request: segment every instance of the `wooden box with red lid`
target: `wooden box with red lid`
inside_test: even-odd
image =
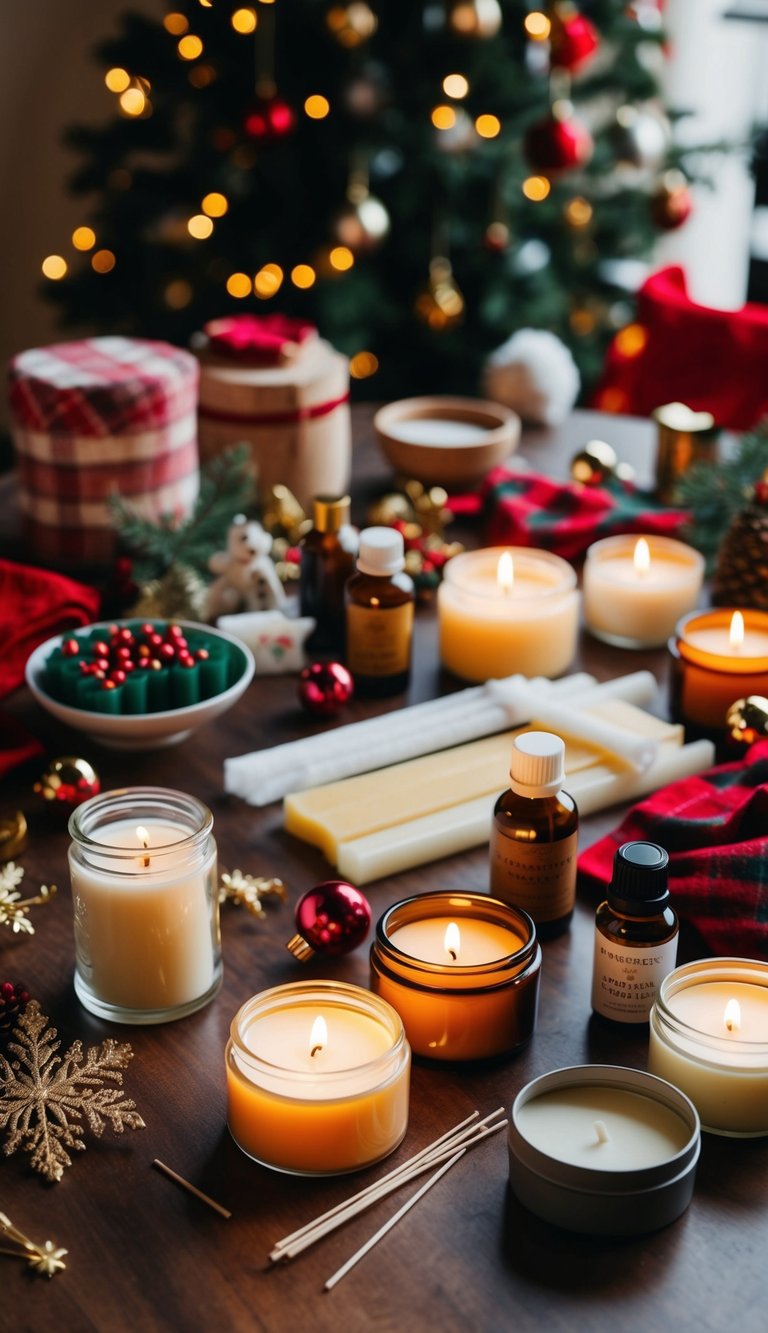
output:
[[[115,336],[80,340],[27,350],[12,358],[9,369],[9,394],[14,442],[18,458],[21,506],[28,540],[37,559],[69,565],[107,564],[114,553],[115,533],[109,498],[119,496],[147,518],[156,519],[165,513],[181,520],[192,511],[200,487],[196,427],[198,364],[190,353],[166,343]]]
[[[249,442],[260,498],[275,484],[286,485],[306,509],[316,494],[343,494],[349,485],[351,457],[348,359],[318,336],[314,326],[278,315],[262,316],[240,315],[210,322],[191,342],[200,362],[199,445],[203,461],[227,446],[243,440]]]

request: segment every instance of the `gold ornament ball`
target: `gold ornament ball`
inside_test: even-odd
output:
[[[41,777],[34,785],[33,789],[47,801],[72,809],[100,792],[101,788],[100,780],[95,770],[87,760],[74,756],[65,756],[53,760]]]
[[[378,25],[378,17],[364,0],[352,0],[352,3],[334,5],[327,11],[326,22],[328,28],[340,45],[348,49],[360,46],[375,33]]]
[[[375,525],[390,526],[396,522],[401,521],[405,522],[410,521],[413,512],[411,502],[406,495],[398,493],[393,493],[385,495],[371,505],[368,512],[368,521]]]
[[[449,27],[457,36],[484,40],[494,37],[501,27],[503,15],[498,0],[456,0],[451,8],[448,21]]]
[[[355,254],[366,254],[375,251],[385,239],[390,229],[390,218],[384,204],[374,196],[368,194],[358,201],[350,200],[337,215],[332,225],[333,234],[338,243],[346,246]]]
[[[752,695],[736,701],[728,710],[726,717],[729,739],[747,748],[757,741],[768,736],[768,697]]]
[[[604,441],[591,440],[571,459],[570,472],[571,479],[585,486],[600,486],[616,472],[618,460],[614,449]]]

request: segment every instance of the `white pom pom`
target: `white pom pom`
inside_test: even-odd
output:
[[[580,376],[570,351],[556,335],[547,331],[526,328],[515,333],[488,357],[483,373],[483,388],[487,396],[513,409],[525,422],[550,426],[558,424],[565,418],[575,403],[580,387]]]

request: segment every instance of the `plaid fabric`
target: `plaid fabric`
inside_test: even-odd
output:
[[[12,359],[9,370],[9,401],[19,427],[61,435],[107,437],[163,428],[196,408],[199,367],[193,355],[166,343],[107,336],[27,350]]]
[[[682,919],[694,926],[713,954],[768,959],[768,739],[750,747],[745,758],[668,785],[634,807],[615,831],[581,854],[578,873],[587,884],[602,888],[610,881],[615,851],[624,842],[635,839],[653,840],[669,852],[672,904]]]
[[[491,471],[484,480],[480,493],[481,511],[485,521],[488,541],[490,545],[522,545],[548,549],[567,559],[573,559],[583,554],[594,541],[615,534],[638,532],[673,536],[688,517],[683,511],[661,508],[649,495],[617,483],[600,487],[582,487],[575,483],[558,483],[543,475],[500,468]],[[448,503],[454,512],[454,501]]]

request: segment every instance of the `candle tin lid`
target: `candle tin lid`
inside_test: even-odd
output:
[[[522,1203],[541,1219],[568,1230],[597,1235],[633,1235],[655,1230],[672,1222],[686,1210],[692,1196],[700,1147],[700,1122],[695,1106],[682,1092],[664,1080],[637,1070],[611,1065],[585,1065],[558,1069],[533,1080],[518,1093],[511,1111],[509,1133],[510,1186]],[[680,1121],[680,1146],[651,1164],[607,1169],[567,1161],[533,1144],[520,1127],[523,1107],[549,1093],[587,1088],[619,1090],[648,1100]],[[604,1128],[601,1117],[596,1116],[595,1125]]]

